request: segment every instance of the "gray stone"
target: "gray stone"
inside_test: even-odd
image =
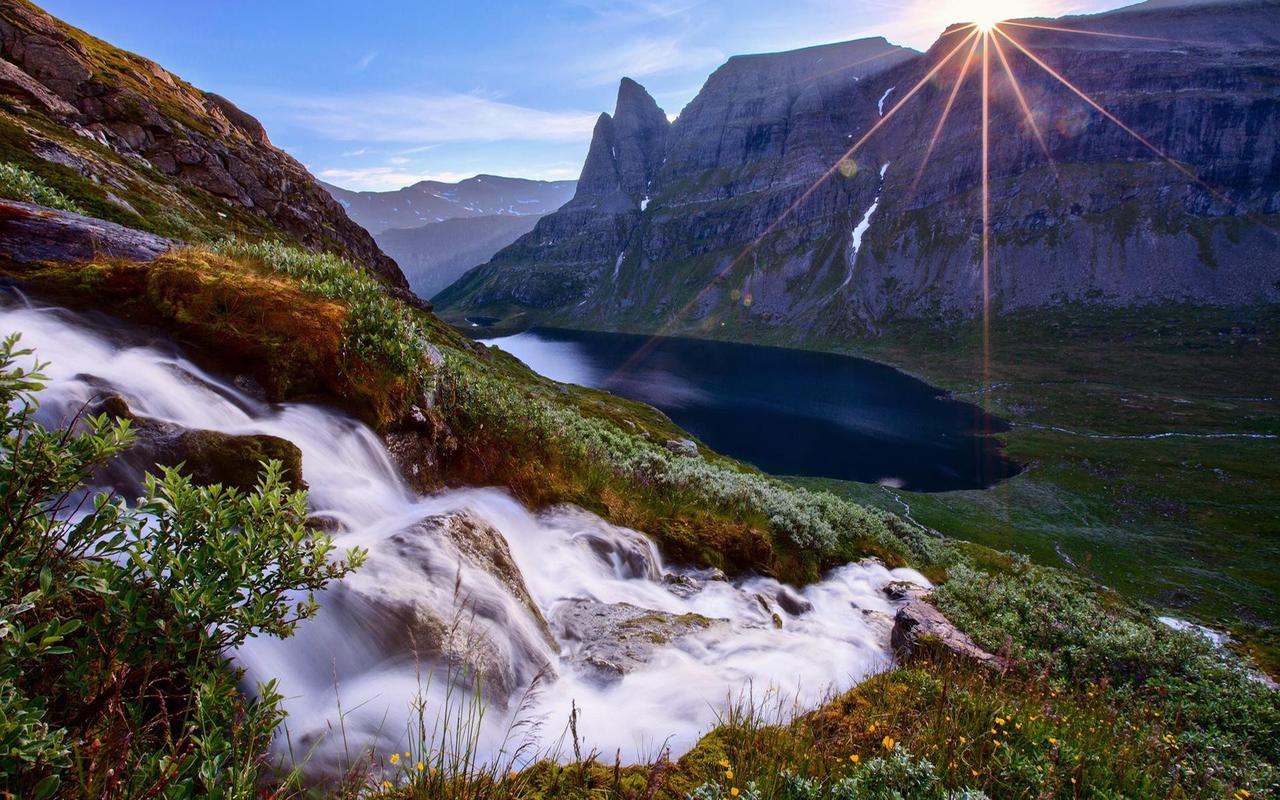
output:
[[[179,244],[172,240],[112,223],[72,213],[9,200],[0,200],[0,258],[16,264],[26,264],[40,262],[87,263],[103,257],[145,262],[153,261]]]
[[[570,600],[560,604],[552,611],[552,623],[560,634],[560,639],[569,643],[568,655],[571,660],[594,669],[606,677],[616,678],[634,671],[649,662],[657,651],[692,633],[727,624],[725,620],[712,619],[695,614],[678,615],[642,608],[627,603],[607,604],[589,600]]]
[[[666,448],[670,451],[678,455],[689,457],[696,457],[700,454],[697,444],[690,439],[673,439],[666,442]]]
[[[929,653],[938,650],[986,668],[1003,670],[1008,666],[1004,660],[982,649],[924,598],[927,593],[906,589],[900,584],[891,584],[884,591],[894,601],[905,601],[895,614],[890,642],[896,656],[905,660],[921,653]]]

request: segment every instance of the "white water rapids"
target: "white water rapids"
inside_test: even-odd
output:
[[[59,424],[103,391],[121,394],[136,414],[195,429],[280,436],[299,446],[314,512],[333,521],[340,550],[359,545],[370,550],[369,561],[360,571],[320,596],[321,612],[288,640],[256,639],[234,656],[253,684],[276,677],[288,714],[286,725],[296,756],[309,749],[313,767],[339,767],[345,752],[375,744],[383,753],[413,747],[414,699],[423,691],[429,726],[447,683],[439,664],[414,658],[411,631],[428,631],[424,617],[459,620],[482,643],[486,662],[512,697],[492,697],[479,746],[481,758],[500,759],[503,736],[516,716],[539,723],[521,729],[541,753],[550,752],[561,737],[573,702],[581,711],[577,729],[586,746],[625,759],[654,757],[665,747],[676,757],[713,726],[729,700],[747,693],[787,698],[788,707],[809,707],[887,665],[891,606],[880,590],[895,578],[928,584],[920,574],[867,563],[838,568],[817,584],[791,593],[772,579],[704,580],[704,574],[665,565],[647,538],[574,508],[533,513],[499,489],[463,489],[422,497],[408,490],[377,434],[348,416],[316,405],[263,403],[191,363],[168,344],[150,342],[107,320],[14,303],[0,310],[0,334],[20,330],[23,343],[51,364],[41,414],[45,424]],[[604,674],[577,659],[586,645],[559,612],[582,600],[727,620],[660,643],[647,663],[622,676]],[[446,536],[413,526],[426,517],[464,510],[498,530],[546,627],[504,580],[474,566]],[[539,673],[543,678],[525,703],[519,700]],[[693,577],[678,592],[670,575]]]

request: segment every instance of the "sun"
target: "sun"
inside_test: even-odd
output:
[[[980,32],[989,33],[1000,23],[1010,19],[1015,19],[1026,14],[1028,10],[1029,3],[1016,0],[977,0],[965,4],[969,20]]]
[[[925,13],[941,27],[958,22],[972,24],[980,33],[990,33],[1000,23],[1010,20],[1053,14],[1062,4],[1057,0],[931,0]]]

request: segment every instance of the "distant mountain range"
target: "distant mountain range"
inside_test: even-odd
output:
[[[481,175],[455,183],[423,181],[395,191],[353,191],[320,182],[346,211],[350,219],[371,233],[383,251],[397,261],[405,272],[415,293],[427,299],[462,275],[468,269],[488,261],[497,252],[531,230],[538,219],[558,209],[574,195],[577,181],[540,181],[488,175]],[[454,221],[468,220],[465,225]]]
[[[983,312],[981,55],[977,56],[930,155],[929,146],[964,63],[964,52],[930,75],[966,35],[952,28],[924,55],[873,38],[783,53],[735,57],[717,70],[673,124],[636,82],[623,79],[614,113],[600,116],[574,199],[436,298],[437,308],[454,319],[476,314],[585,328],[714,335],[816,345],[874,333],[899,319],[960,320]],[[1280,1],[1230,0],[1197,5],[1163,0],[1100,15],[1026,21],[1005,27],[1019,44],[1169,157],[1169,163],[1002,37],[1002,53],[990,52],[990,307],[996,312],[1079,303],[1115,307],[1159,303],[1242,304],[1280,302],[1280,263],[1275,258],[1280,204]],[[843,159],[849,147],[881,124],[852,159]],[[895,114],[894,105],[919,84],[919,91]],[[1007,58],[1018,83],[1009,81],[1000,58]]]
[[[413,228],[393,228],[378,233],[375,239],[384,252],[397,262],[409,281],[412,292],[425,299],[429,299],[476,266],[487,262],[498,252],[532,230],[541,216],[506,215],[456,218]]]

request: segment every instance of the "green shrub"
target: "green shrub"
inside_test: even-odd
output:
[[[79,796],[252,797],[256,793],[266,750],[281,716],[274,686],[261,687],[258,700],[245,699],[238,690],[239,675],[222,656],[253,635],[289,636],[297,622],[316,613],[312,594],[359,564],[364,554],[354,550],[345,562],[330,560],[332,541],[305,528],[306,496],[287,489],[279,463],[267,464],[255,489],[247,493],[219,486],[197,487],[174,469],[145,479],[145,495],[133,509],[109,495],[87,496],[83,483],[104,462],[128,446],[133,435],[126,420],[109,423],[105,417],[80,420],[74,430],[47,429],[33,419],[43,378],[38,364],[29,370],[17,364],[33,354],[17,348],[16,334],[0,344],[0,712],[0,740],[7,757],[0,760],[0,789],[22,797]]]
[[[0,196],[75,213],[85,213],[79,206],[59,191],[49,186],[37,175],[12,163],[0,162]]]
[[[1148,711],[1177,725],[1176,745],[1183,749],[1183,782],[1213,794],[1225,784],[1280,793],[1280,692],[1258,680],[1232,653],[1220,650],[1195,632],[1171,630],[1154,619],[1148,610],[1134,608],[1102,589],[1063,571],[1033,566],[1021,558],[1006,572],[988,573],[961,565],[949,569],[949,580],[935,592],[935,603],[960,627],[989,649],[1008,649],[1028,672],[1045,675],[1067,690],[1109,697],[1131,712]]]

